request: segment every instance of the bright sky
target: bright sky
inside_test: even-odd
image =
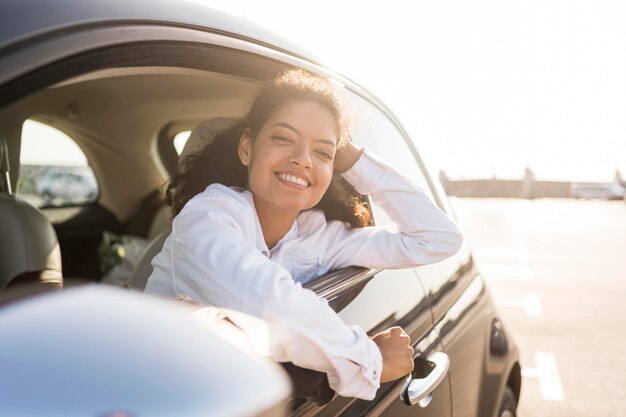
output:
[[[22,138],[20,160],[21,164],[32,165],[88,166],[87,160],[82,151],[75,142],[66,135],[58,130],[41,123],[29,120],[24,123],[22,130]]]
[[[539,179],[610,181],[617,166],[626,174],[626,1],[530,0],[515,2],[484,0],[469,2],[465,0],[411,2],[395,0],[380,2],[349,0],[298,2],[282,0],[196,0],[247,18],[282,34],[321,58],[327,65],[370,89],[392,108],[412,135],[420,151],[435,170],[444,169],[450,177],[490,177],[493,173],[502,178],[519,178],[528,164]]]
[[[611,181],[617,167],[626,176],[626,8],[624,0],[528,0],[516,2],[496,0],[467,1],[463,0],[409,2],[397,0],[381,2],[350,0],[320,0],[310,3],[281,0],[193,0],[245,17],[279,33],[322,59],[325,64],[370,89],[394,111],[411,134],[425,160],[435,172],[443,168],[450,178],[490,177],[519,178],[528,165],[539,179],[598,181]],[[31,124],[34,149],[40,154],[49,143],[39,140],[45,132]],[[46,155],[77,155],[56,146],[45,151]],[[53,163],[85,164],[84,159],[70,161],[57,161]]]

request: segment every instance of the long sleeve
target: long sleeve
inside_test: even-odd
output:
[[[344,178],[353,185],[359,193],[371,196],[375,204],[384,210],[391,220],[395,223],[395,227],[369,227],[352,229],[337,221],[328,222],[323,234],[332,244],[324,245],[328,249],[322,262],[327,268],[332,269],[353,265],[374,268],[400,268],[413,267],[438,262],[456,253],[462,244],[463,238],[455,225],[430,199],[422,190],[387,164],[366,150],[354,166],[343,174]]]
[[[172,285],[176,294],[184,294],[202,303],[239,311],[266,320],[269,330],[269,352],[276,361],[291,361],[296,365],[328,373],[330,386],[341,395],[372,400],[379,385],[382,360],[379,350],[362,329],[345,325],[324,300],[294,282],[288,271],[262,254],[254,245],[254,218],[253,208],[224,193],[205,193],[191,200],[174,220],[172,233],[166,242],[163,252],[153,262],[156,278],[149,280],[148,287],[156,288],[160,285]]]

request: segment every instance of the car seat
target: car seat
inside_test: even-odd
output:
[[[179,162],[188,156],[201,152],[207,144],[211,142],[215,137],[217,133],[232,126],[236,121],[229,118],[214,118],[205,121],[199,124],[193,129],[187,142],[180,155]],[[133,270],[128,281],[128,286],[133,289],[143,291],[149,277],[152,272],[151,261],[161,250],[166,239],[169,235],[171,230],[171,220],[170,223],[159,233],[153,238],[141,257],[138,263]],[[165,217],[161,216],[160,221]],[[154,230],[153,226],[149,229]]]
[[[15,197],[12,193],[11,187],[8,148],[4,138],[0,133],[0,170],[2,178],[0,182],[0,302],[5,302],[44,291],[62,288],[63,282],[61,256],[60,249],[54,229],[45,215],[36,208],[25,201]]]

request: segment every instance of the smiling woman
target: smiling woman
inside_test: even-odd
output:
[[[184,158],[180,173],[168,186],[168,197],[175,214],[171,233],[152,263],[154,268],[145,288],[146,292],[173,297],[189,297],[203,304],[216,305],[260,317],[277,328],[270,340],[270,354],[276,360],[327,373],[329,386],[342,396],[372,399],[380,384],[404,376],[413,369],[411,341],[400,327],[385,328],[370,339],[362,328],[346,326],[328,304],[296,283],[304,283],[335,269],[351,266],[400,268],[432,263],[447,258],[458,250],[462,239],[455,226],[420,189],[379,159],[350,141],[344,120],[343,109],[328,79],[297,69],[281,73],[265,85],[255,100],[248,115],[216,136],[199,155]],[[369,193],[397,223],[397,228],[365,227],[369,220],[364,198]],[[414,208],[421,216],[407,215]],[[229,315],[232,321],[237,322],[237,316]]]

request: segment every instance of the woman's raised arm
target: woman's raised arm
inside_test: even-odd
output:
[[[359,193],[371,196],[375,204],[381,207],[395,224],[395,227],[368,227],[352,229],[338,221],[328,222],[322,236],[333,244],[321,245],[329,248],[322,263],[333,269],[353,265],[375,268],[394,268],[413,267],[438,262],[454,254],[460,249],[463,239],[455,224],[431,200],[422,190],[392,167],[366,150],[356,163],[341,175],[352,184]]]

